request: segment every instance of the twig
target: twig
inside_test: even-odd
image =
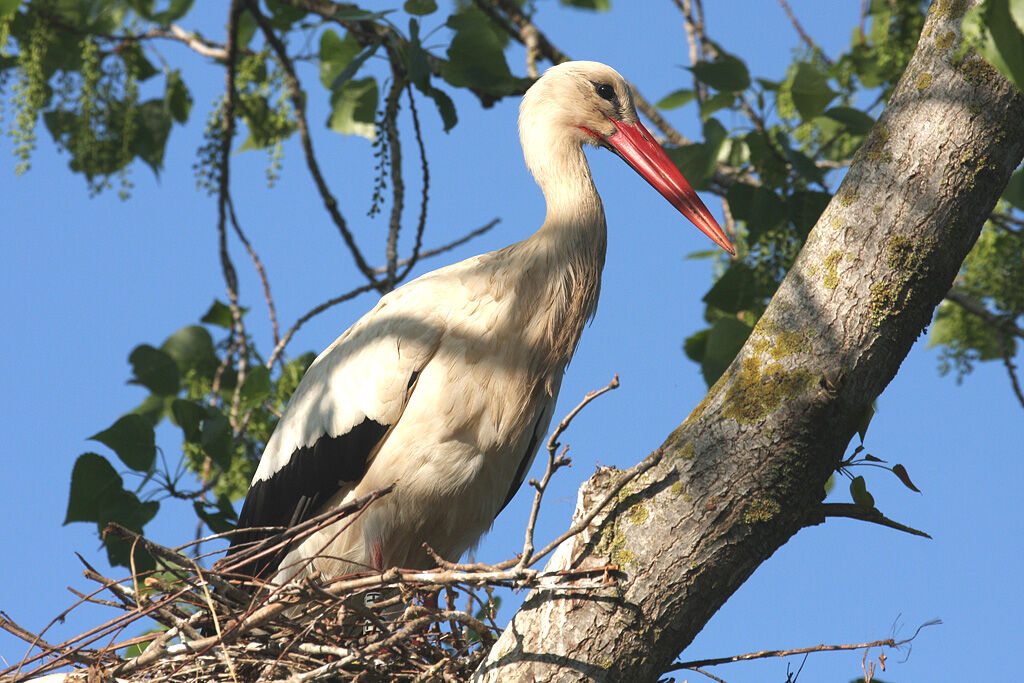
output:
[[[404,280],[421,257],[422,242],[426,223],[430,182],[429,166],[428,162],[413,91],[411,84],[407,83],[406,90],[409,100],[410,114],[412,119],[415,139],[417,143],[420,158],[422,175],[421,203],[415,238],[411,256],[398,263],[405,266],[402,272],[398,275],[397,280],[399,282]]]
[[[1009,376],[1012,388],[1021,406],[1024,407],[1024,393],[1022,390],[1016,374],[1017,369],[1012,360],[1013,341],[1008,335],[1004,333],[1003,338],[1003,362]]]
[[[389,224],[385,255],[387,272],[381,292],[391,291],[397,284],[398,255],[397,246],[400,231],[405,191],[404,180],[402,174],[402,163],[401,144],[397,126],[397,120],[400,96],[405,88],[404,75],[400,69],[401,56],[389,45],[388,52],[392,73],[392,83],[387,96],[383,117],[383,128],[386,136],[381,145],[387,145],[387,152],[390,163],[392,191],[392,209]]]
[[[913,641],[924,627],[941,624],[941,620],[933,620],[923,624],[908,638],[898,641],[893,638],[883,639],[865,643],[828,645],[820,644],[815,646],[785,650],[768,650],[726,657],[702,659],[676,663],[662,673],[686,669],[695,669],[699,667],[712,666],[735,662],[767,658],[784,657],[801,654],[832,651],[855,650],[877,647],[897,648]]]
[[[259,256],[242,230],[236,215],[231,197],[229,195],[228,200],[229,217],[235,233],[246,249],[258,274],[268,308],[268,313],[271,324],[272,339],[276,345],[280,340],[279,329],[279,323],[276,313],[276,307],[270,289],[269,280],[262,262]]]
[[[563,448],[561,455],[556,453],[559,447],[558,439],[566,430],[572,421],[587,405],[600,396],[620,386],[619,379],[617,373],[603,389],[588,392],[582,401],[556,426],[547,443],[548,463],[544,474],[540,482],[531,479],[529,483],[536,489],[525,533],[524,545],[519,564],[520,568],[526,568],[532,564],[532,557],[534,550],[534,537],[535,527],[544,493],[554,473],[562,467],[567,465],[571,462],[565,456],[568,447]]]
[[[452,250],[489,231],[499,223],[501,219],[496,218],[482,226],[451,242],[434,249],[424,251],[418,255],[418,261],[436,256]],[[398,266],[410,266],[414,263],[412,258],[404,259],[398,261]],[[374,274],[382,274],[386,273],[386,266],[381,266],[374,269]]]
[[[272,367],[294,335],[304,324],[317,315],[336,305],[352,299],[359,295],[375,289],[377,285],[367,284],[356,288],[346,293],[328,300],[316,306],[298,319],[285,334],[274,348],[266,362],[268,368]]]
[[[705,58],[705,46],[703,30],[703,21],[695,17],[690,0],[672,0],[683,16],[684,30],[686,35],[688,48],[688,55],[691,65],[695,65]],[[698,105],[698,115],[707,97],[707,86],[695,76],[693,77],[694,89]]]
[[[260,9],[257,2],[246,0],[247,9],[253,16],[282,67],[290,100],[295,113],[296,123],[307,166],[317,187],[325,208],[339,231],[358,268],[372,287],[379,290],[383,285],[374,275],[371,268],[364,258],[344,218],[339,211],[337,200],[330,191],[322,174],[314,152],[306,115],[304,94],[293,64],[284,45]]]
[[[812,50],[827,64],[831,66],[833,62],[806,32],[792,11],[787,0],[778,0],[778,1],[797,33],[807,46]]]
[[[595,505],[591,507],[590,511],[574,524],[565,532],[531,557],[526,566],[531,566],[554,550],[563,542],[587,528],[592,520],[612,501],[627,484],[636,479],[659,463],[664,452],[660,447],[637,465],[621,474],[618,480],[600,501]]]
[[[869,522],[925,538],[932,539],[930,535],[924,532],[902,524],[888,518],[875,508],[851,503],[824,503],[819,506],[819,520],[815,523],[820,523],[829,517],[844,517]]]
[[[1024,339],[1024,330],[1016,326],[1012,319],[994,313],[988,310],[986,306],[960,290],[953,288],[948,291],[945,297],[949,301],[956,303],[988,324],[1002,331],[1017,337]]]

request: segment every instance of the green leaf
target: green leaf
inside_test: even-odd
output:
[[[431,87],[426,94],[433,99],[440,115],[442,120],[444,131],[448,132],[451,128],[455,126],[458,120],[453,102],[445,92],[437,88]]]
[[[722,92],[712,95],[706,99],[700,110],[702,120],[707,120],[715,113],[723,109],[732,107],[736,100],[735,92]]]
[[[720,53],[719,58],[713,62],[699,62],[688,68],[699,81],[717,90],[735,92],[744,90],[749,87],[751,82],[748,70],[744,62],[735,56],[725,53]]]
[[[704,127],[705,142],[698,143],[676,148],[667,149],[666,153],[680,170],[694,189],[705,189],[714,173],[721,150],[728,139],[726,130],[715,118],[706,121]]]
[[[20,4],[20,0],[0,0],[0,19],[4,19],[15,14]]]
[[[403,52],[407,73],[412,83],[424,94],[433,99],[443,122],[444,131],[448,132],[457,122],[456,110],[452,101],[448,95],[432,85],[427,52],[422,48],[419,37],[419,23],[414,19],[410,19],[409,32],[409,39],[407,47]]]
[[[173,358],[182,376],[194,370],[201,376],[212,377],[219,363],[214,347],[213,340],[208,330],[199,325],[189,325],[179,330],[166,339],[160,348],[168,355]]]
[[[294,392],[305,373],[315,359],[315,354],[311,352],[306,352],[288,363],[283,369],[277,381],[276,394],[276,400],[281,402],[282,405],[286,403]]]
[[[1024,167],[1013,173],[1007,186],[1003,193],[1002,198],[1019,209],[1024,210]]]
[[[198,443],[201,437],[201,424],[206,414],[203,406],[191,401],[176,398],[171,405],[171,410],[175,423],[182,429],[185,441],[191,443]]]
[[[905,486],[913,491],[920,493],[920,491],[911,481],[905,467],[901,464],[895,464],[892,469],[893,472]]]
[[[683,106],[695,99],[696,94],[694,90],[690,89],[679,89],[667,95],[657,102],[655,106],[660,109],[667,110],[675,109]]]
[[[683,346],[685,354],[693,361],[697,363],[702,363],[706,353],[708,338],[712,329],[708,328],[696,333],[686,338]]]
[[[258,27],[255,17],[247,9],[238,16],[238,26],[237,30],[239,46],[247,46],[251,41]]]
[[[162,167],[167,142],[173,122],[171,115],[165,107],[162,99],[151,99],[143,103],[135,109],[135,118],[137,122],[137,126],[130,150],[152,169],[154,173],[158,174]]]
[[[164,100],[164,104],[174,121],[181,123],[186,123],[192,104],[192,98],[178,71],[174,70],[167,73]]]
[[[124,490],[122,479],[105,458],[95,453],[84,453],[77,459],[72,472],[68,506],[64,523],[79,522],[95,522],[101,532],[111,522],[115,522],[140,533],[145,525],[153,518],[159,509],[159,503],[154,501],[142,503],[134,493]],[[130,566],[131,545],[111,536],[106,536],[103,542],[112,565]],[[154,568],[153,558],[137,549],[135,559],[135,568],[140,571]]]
[[[230,469],[232,454],[232,446],[233,436],[229,421],[216,407],[209,406],[205,408],[207,413],[203,423],[200,440],[200,444],[205,454],[224,470]]]
[[[270,13],[271,25],[282,31],[288,31],[298,22],[306,16],[307,11],[298,7],[292,5],[278,0],[265,0],[267,8]]]
[[[735,314],[749,309],[765,295],[758,284],[755,271],[742,262],[734,262],[729,268],[714,284],[702,299],[705,303],[726,313]]]
[[[797,69],[790,88],[790,92],[795,106],[804,120],[809,120],[822,113],[826,106],[838,95],[829,86],[825,75],[817,66],[804,62],[797,65]]]
[[[328,127],[341,134],[354,134],[373,140],[376,131],[375,116],[378,100],[378,86],[374,78],[366,78],[349,82],[332,92],[330,101],[331,111],[327,123]]]
[[[404,4],[404,9],[407,13],[418,16],[423,16],[435,12],[438,8],[437,4],[435,0],[407,0]]]
[[[752,331],[752,327],[734,317],[724,317],[715,321],[708,335],[704,357],[701,363],[702,374],[709,388],[722,375],[735,358]]]
[[[786,198],[786,212],[788,217],[801,237],[806,237],[817,222],[833,195],[827,192],[804,190],[798,190]]]
[[[231,504],[226,496],[219,496],[216,506],[200,501],[194,501],[193,505],[196,515],[215,533],[224,533],[234,529],[237,517]]]
[[[517,84],[505,60],[504,49],[507,43],[507,36],[497,28],[489,18],[474,6],[468,6],[447,18],[446,25],[455,32],[447,51],[448,63],[444,66],[443,77],[448,83],[457,87],[468,87],[488,92],[500,97],[510,93]]]
[[[183,17],[191,8],[193,4],[193,0],[170,0],[163,11],[147,15],[151,20],[162,26],[167,26]]]
[[[773,186],[781,186],[786,182],[788,173],[786,165],[780,157],[779,153],[773,149],[767,136],[760,131],[753,131],[745,136],[745,141],[749,150],[751,162],[764,183]]]
[[[253,402],[258,402],[263,400],[269,396],[271,388],[270,373],[268,369],[262,365],[257,365],[248,369],[246,376],[241,388],[242,397],[248,401]]]
[[[322,84],[326,89],[331,90],[338,77],[359,53],[361,49],[357,39],[348,32],[343,40],[336,32],[330,29],[321,34],[319,48],[320,79]]]
[[[965,14],[962,23],[964,39],[969,43],[1007,78],[1016,84],[1020,90],[1024,91],[1024,5],[1018,0],[987,0],[982,4],[974,7]]]
[[[382,43],[378,41],[366,46],[363,50],[356,55],[334,79],[329,86],[330,91],[335,91],[349,84],[358,71],[362,66],[378,49]]]
[[[800,151],[786,146],[785,151],[786,158],[790,163],[798,174],[809,181],[824,185],[824,171],[818,167],[814,160]]]
[[[201,318],[201,322],[218,326],[230,330],[233,326],[233,317],[230,307],[216,299],[207,311]],[[249,309],[243,308],[240,313],[244,315]]]
[[[123,490],[123,481],[121,477],[105,458],[95,453],[87,452],[78,457],[72,471],[70,492],[64,525],[73,522],[95,522],[101,520],[105,502],[115,496],[117,492]]]
[[[939,345],[955,349],[969,349],[975,351],[977,359],[983,361],[1003,358],[1004,348],[1004,340],[1002,334],[994,327],[985,323],[958,305],[950,302],[943,302],[937,310],[932,324],[929,329],[929,337],[927,348]]]
[[[178,367],[173,357],[165,352],[148,345],[139,345],[130,353],[129,360],[133,367],[134,376],[130,383],[143,385],[154,393],[161,395],[175,395],[179,390],[180,384]]]
[[[851,481],[849,489],[854,503],[860,506],[871,508],[875,506],[873,496],[867,491],[865,481],[863,476],[857,476]]]
[[[121,417],[109,428],[88,438],[102,443],[114,451],[122,462],[130,468],[137,471],[146,472],[150,470],[154,462],[156,453],[154,429],[151,423],[142,415],[130,413]]]
[[[611,7],[611,0],[560,0],[561,4],[565,6],[570,6],[584,9],[600,11],[608,11]]]
[[[710,176],[708,169],[710,158],[707,148],[704,144],[696,143],[665,150],[667,155],[678,168],[690,184],[696,190],[702,190],[708,187]]]
[[[130,69],[133,73],[134,77],[140,82],[146,81],[161,72],[147,59],[147,58],[141,47],[136,44],[132,44],[124,47],[116,52],[125,65],[126,69]]]
[[[139,415],[143,417],[153,426],[157,425],[169,411],[171,404],[175,399],[174,395],[160,395],[151,393],[136,407],[131,412]]]
[[[848,131],[855,134],[865,134],[870,131],[874,124],[874,119],[866,113],[856,108],[844,106],[840,106],[825,110],[823,115],[846,126]]]
[[[732,216],[736,219],[746,222],[749,232],[749,239],[752,243],[764,232],[777,226],[786,218],[785,204],[777,194],[763,186],[756,186],[741,182],[736,182],[729,189],[726,195]]]

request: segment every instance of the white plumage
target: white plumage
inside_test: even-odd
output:
[[[372,505],[343,534],[331,527],[302,542],[274,567],[250,566],[254,574],[269,569],[278,583],[317,571],[328,577],[371,568],[433,566],[422,543],[453,562],[478,540],[520,485],[549,424],[564,370],[597,303],[606,242],[605,217],[581,146],[586,143],[607,147],[621,156],[716,242],[732,252],[732,246],[700,200],[638,121],[627,84],[612,68],[594,62],[571,62],[551,68],[523,97],[519,126],[525,158],[548,203],[543,227],[522,242],[431,272],[391,292],[320,355],[306,373],[265,450],[240,516],[239,528],[293,524],[336,505],[393,483],[394,491]],[[252,531],[235,542],[252,540],[260,535]]]

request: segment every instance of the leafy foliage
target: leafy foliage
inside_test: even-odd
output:
[[[965,14],[962,25],[966,42],[980,53],[1008,79],[1024,92],[1024,0],[985,0],[984,3],[970,10]]]

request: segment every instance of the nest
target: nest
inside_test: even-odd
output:
[[[202,543],[234,533],[214,535],[172,549],[114,523],[104,531],[130,543],[133,558],[143,551],[155,560],[157,569],[116,580],[103,576],[82,559],[86,577],[100,586],[88,594],[74,591],[79,600],[51,622],[51,626],[85,603],[98,604],[117,610],[117,616],[64,642],[52,645],[45,638],[48,627],[36,635],[0,613],[0,627],[32,644],[33,650],[20,662],[0,671],[0,683],[30,680],[55,671],[67,672],[71,681],[251,682],[360,681],[466,681],[478,667],[501,632],[494,620],[498,602],[495,588],[574,592],[609,589],[619,572],[614,564],[542,571],[532,568],[565,541],[585,530],[626,484],[658,463],[661,451],[625,473],[587,513],[579,512],[570,528],[539,551],[534,549],[533,536],[541,499],[553,473],[570,462],[556,440],[576,414],[593,399],[618,385],[617,376],[605,389],[590,393],[558,426],[548,442],[548,465],[542,480],[529,482],[536,490],[521,554],[497,565],[450,563],[425,546],[438,568],[427,572],[394,568],[327,579],[315,576],[282,586],[252,579],[243,568],[269,562],[273,566],[292,545],[325,528],[345,528],[345,518],[358,516],[370,503],[390,492],[389,486],[289,529],[258,529],[269,537],[232,552],[206,569],[200,563],[214,559],[197,551]]]
[[[168,549],[114,523],[106,531],[126,540],[156,559],[157,570],[137,573],[120,581],[107,578],[86,563],[85,576],[101,586],[89,594],[77,593],[80,599],[54,622],[87,602],[117,609],[119,614],[105,623],[60,644],[52,644],[0,615],[0,627],[33,644],[39,650],[0,673],[2,683],[28,680],[53,671],[71,669],[71,680],[106,681],[110,680],[187,682],[204,681],[438,681],[467,680],[500,632],[493,619],[496,608],[493,587],[515,583],[495,577],[473,578],[482,572],[444,569],[427,572],[392,570],[351,575],[328,581],[309,580],[278,587],[237,573],[236,568],[257,557],[276,552],[303,537],[358,512],[388,490],[384,490],[218,561],[209,570],[183,552],[191,545]]]
[[[316,577],[282,586],[258,581],[237,572],[237,568],[269,553],[277,553],[300,539],[361,510],[379,496],[388,493],[385,489],[223,558],[208,569],[184,552],[199,541],[176,548],[167,548],[115,523],[105,531],[131,542],[134,554],[141,550],[156,559],[157,569],[114,581],[102,575],[82,559],[86,577],[100,586],[89,594],[75,592],[79,600],[50,624],[60,621],[72,610],[90,602],[118,610],[118,616],[63,643],[50,644],[43,633],[34,634],[0,614],[0,627],[31,643],[37,651],[0,673],[0,683],[26,681],[54,671],[70,671],[69,681],[164,681],[173,683],[279,681],[293,683],[308,681],[467,681],[502,631],[494,621],[498,603],[495,588],[559,590],[606,589],[613,581],[618,567],[604,566],[566,571],[540,572],[529,567],[557,545],[495,565],[451,563],[433,555],[439,569],[424,571],[396,569],[355,574],[324,581]]]

